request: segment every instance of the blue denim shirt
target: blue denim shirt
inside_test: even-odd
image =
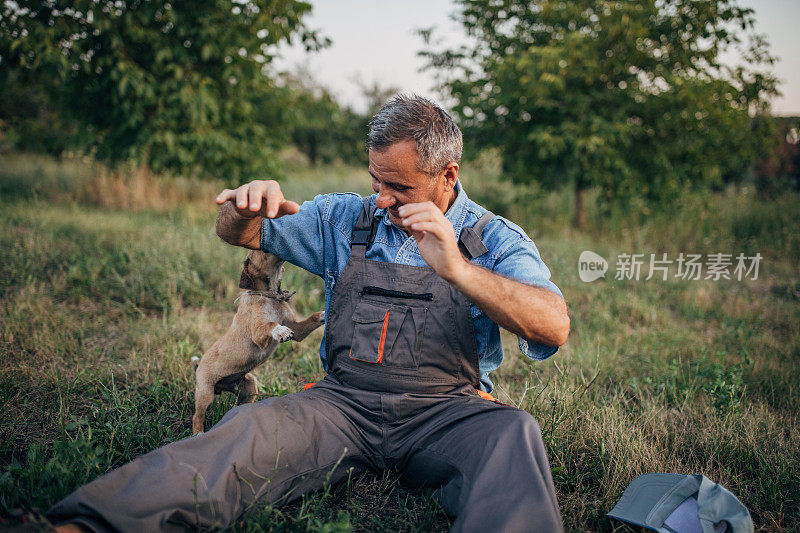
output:
[[[275,254],[289,262],[323,278],[325,285],[325,312],[327,317],[335,284],[350,258],[352,232],[363,206],[362,197],[353,193],[332,193],[318,196],[302,204],[298,213],[276,219],[263,219],[261,236],[261,250]],[[483,230],[483,241],[489,251],[471,262],[527,284],[543,287],[561,296],[561,291],[550,279],[550,271],[541,259],[534,243],[518,225],[496,215]],[[367,259],[416,266],[427,266],[419,252],[415,239],[393,225],[389,220],[385,209],[377,209],[375,215],[381,218],[373,244],[367,252]],[[470,308],[473,321],[479,360],[482,390],[490,393],[494,386],[487,375],[499,367],[504,357],[498,325],[473,304]],[[452,223],[458,239],[462,228],[474,225],[486,209],[469,199],[458,181],[457,197],[444,216]],[[520,350],[531,359],[542,360],[554,354],[558,348],[518,337]],[[319,350],[323,366],[327,372],[324,338]],[[375,194],[370,202],[375,203]]]

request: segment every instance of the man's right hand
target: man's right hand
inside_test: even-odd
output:
[[[277,182],[270,180],[255,180],[234,190],[228,189],[223,190],[216,198],[216,203],[221,206],[216,223],[216,231],[218,236],[228,243],[252,249],[260,249],[261,219],[256,217],[275,218],[299,212],[299,204],[285,199]]]
[[[295,202],[285,199],[278,183],[273,180],[255,180],[234,190],[225,189],[216,197],[216,204],[221,205],[230,200],[240,216],[247,218],[253,218],[257,216],[268,218],[278,218],[282,216],[297,213],[300,206]]]

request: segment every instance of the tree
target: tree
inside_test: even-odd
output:
[[[358,86],[367,105],[366,116],[368,122],[383,106],[391,97],[401,92],[398,87],[391,85],[384,86],[376,80],[369,82],[366,81],[358,75],[353,78],[353,82]]]
[[[306,67],[300,67],[293,73],[283,73],[280,78],[281,84],[287,91],[288,129],[293,144],[308,157],[311,164],[316,165],[320,162],[329,163],[337,160],[347,163],[363,165],[366,161],[365,139],[367,128],[368,118],[337,102],[329,90],[315,81]]]
[[[61,110],[50,101],[47,89],[37,78],[28,76],[26,71],[18,68],[12,69],[0,69],[0,138],[16,150],[36,152],[57,155],[70,148],[80,145],[86,139],[81,137],[81,131],[73,121],[68,119]]]
[[[224,177],[233,182],[277,170],[276,148],[287,139],[282,127],[282,98],[266,72],[275,45],[298,37],[311,50],[327,43],[305,27],[301,19],[312,9],[308,3],[291,0],[216,0],[200,1],[95,0],[61,1],[18,0],[4,3],[0,20],[0,67],[25,68],[47,85],[51,97],[86,131],[98,158],[113,163],[129,159],[155,170]]]
[[[788,190],[800,190],[800,117],[794,116],[776,118],[777,128],[778,149],[773,154],[768,154],[755,168],[756,185],[761,193],[767,196],[776,196]]]
[[[363,166],[368,162],[365,140],[368,132],[368,125],[373,116],[391,96],[397,93],[399,89],[391,86],[382,86],[378,82],[366,83],[357,75],[353,80],[359,87],[367,106],[365,113],[359,112],[347,105],[339,103],[327,88],[317,82],[307,67],[300,66],[290,73],[282,73],[279,79],[281,86],[286,89],[287,122],[293,144],[308,157],[311,164],[315,165],[319,162],[329,163],[337,160],[345,163]]]
[[[763,38],[753,34],[754,11],[737,7],[732,0],[646,0],[635,2],[596,0],[563,1],[559,0],[460,0],[461,10],[457,17],[475,46],[439,51],[428,49],[421,53],[439,73],[441,86],[472,145],[500,149],[506,174],[519,182],[535,181],[550,187],[572,182],[576,197],[574,224],[585,225],[584,192],[588,187],[599,186],[602,200],[623,202],[635,197],[668,205],[689,188],[702,188],[761,159],[773,135],[766,97],[776,94],[776,79],[763,69],[774,63]],[[721,54],[736,50],[741,54],[741,64],[731,68],[722,63]],[[431,48],[431,29],[422,31],[427,46]]]

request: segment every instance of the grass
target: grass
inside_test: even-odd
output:
[[[532,412],[541,425],[566,527],[572,531],[619,531],[627,528],[605,516],[634,476],[651,471],[702,473],[727,487],[749,507],[758,531],[800,530],[800,307],[798,194],[767,201],[740,187],[704,197],[688,196],[678,211],[629,217],[619,212],[604,220],[590,210],[591,229],[581,232],[569,228],[570,192],[548,193],[499,183],[491,161],[465,167],[462,180],[471,196],[520,223],[532,235],[570,306],[572,332],[568,343],[550,360],[533,364],[516,351],[514,338],[504,333],[506,360],[494,377],[498,398]],[[190,434],[193,382],[187,359],[204,351],[231,323],[242,252],[222,243],[213,233],[217,184],[159,178],[135,171],[115,175],[89,162],[14,155],[0,161],[0,513],[23,504],[45,508],[80,485],[142,453]],[[360,477],[312,494],[281,508],[259,507],[235,531],[447,531],[450,521],[427,491],[407,490],[392,473]],[[758,281],[603,280],[583,284],[577,275],[577,256],[588,248],[611,260],[621,253],[760,253],[764,256]],[[286,344],[258,371],[262,397],[285,394],[323,376],[317,353],[321,332],[300,344]],[[313,169],[295,166],[284,186],[287,197],[301,199],[329,190],[369,191],[363,170],[344,167]],[[323,308],[322,280],[289,266],[283,286],[299,290],[294,300],[302,313]],[[231,396],[218,397],[208,415],[214,423],[233,405]]]

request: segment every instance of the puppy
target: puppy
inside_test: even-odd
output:
[[[239,304],[231,326],[226,333],[211,346],[195,364],[196,383],[195,396],[195,412],[193,418],[193,435],[203,431],[205,414],[215,395],[225,391],[237,393],[237,403],[254,402],[257,394],[257,380],[251,372],[275,352],[278,344],[293,339],[298,342],[324,323],[324,312],[317,312],[300,321],[288,301],[295,292],[282,291],[280,287],[285,261],[272,254],[251,250],[244,262],[239,287],[247,290],[238,297]]]

